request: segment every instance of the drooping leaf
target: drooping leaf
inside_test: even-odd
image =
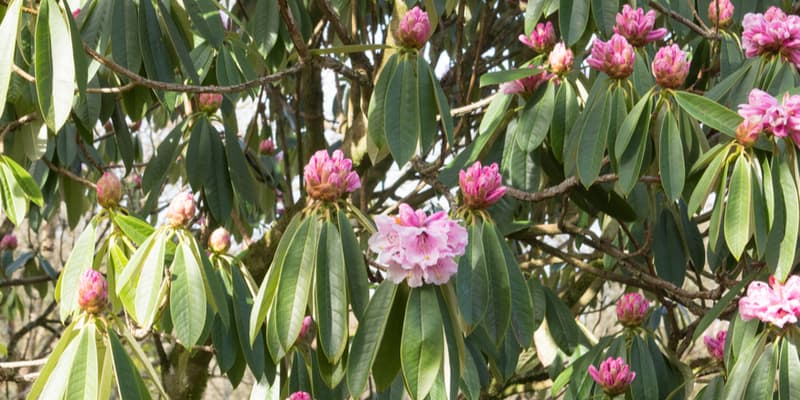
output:
[[[430,391],[439,372],[443,358],[444,343],[443,336],[443,322],[437,306],[436,287],[429,285],[411,289],[406,309],[400,351],[403,374],[407,389],[412,398],[416,400],[424,399]]]

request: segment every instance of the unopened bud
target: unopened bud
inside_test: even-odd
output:
[[[115,175],[109,172],[105,172],[97,182],[96,185],[97,199],[99,204],[106,209],[114,208],[118,205],[122,197],[122,187],[119,178]]]
[[[80,308],[85,311],[96,315],[106,307],[108,299],[108,292],[106,280],[101,273],[90,268],[84,272],[80,279],[78,287],[78,303]]]

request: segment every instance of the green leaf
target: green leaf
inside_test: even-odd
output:
[[[504,252],[494,225],[486,222],[483,226],[483,245],[488,274],[489,295],[486,315],[480,325],[485,327],[494,345],[499,346],[505,336],[511,320],[511,292],[508,269],[505,264]]]
[[[525,34],[529,34],[532,31],[542,15],[543,11],[544,11],[551,0],[530,0],[527,5],[525,12],[524,19],[525,25],[524,30]]]
[[[392,386],[400,374],[401,368],[401,358],[400,349],[402,337],[403,324],[408,294],[408,287],[401,286],[398,290],[399,294],[395,295],[394,300],[391,305],[379,344],[374,360],[381,360],[371,366],[372,375],[377,391],[382,391]]]
[[[653,236],[653,248],[655,268],[658,276],[680,287],[685,279],[687,256],[681,238],[681,231],[673,213],[668,208],[664,208],[661,212]]]
[[[255,181],[252,176],[248,167],[246,159],[239,142],[236,132],[226,126],[224,130],[225,134],[225,153],[228,166],[229,175],[234,188],[239,196],[244,200],[255,205],[258,201]]]
[[[480,87],[483,87],[491,85],[496,85],[532,76],[543,72],[537,68],[520,68],[518,69],[514,69],[502,71],[488,72],[482,75],[480,79]]]
[[[49,129],[54,132],[58,132],[68,118],[71,110],[74,97],[75,83],[75,69],[71,37],[68,24],[57,3],[53,0],[47,0],[42,2],[38,12],[35,37],[35,53],[34,57],[37,97],[41,113]]]
[[[441,122],[441,127],[446,137],[448,144],[452,145],[454,138],[454,124],[448,99],[441,86],[432,69],[423,58],[420,58],[420,65],[424,65],[433,88],[433,95]]]
[[[299,334],[305,314],[315,268],[320,236],[320,224],[315,215],[306,217],[308,222],[307,235],[303,236],[298,235],[292,242],[288,250],[288,254],[283,264],[278,266],[282,271],[278,285],[274,308],[276,315],[277,326],[267,328],[276,330],[280,342],[284,349],[291,348]]]
[[[578,105],[578,100],[574,89],[571,84],[566,83],[559,86],[556,98],[554,114],[550,129],[550,145],[554,156],[559,162],[563,162],[564,148],[564,142],[578,117],[579,110]]]
[[[680,107],[688,113],[694,118],[708,126],[722,133],[731,137],[736,137],[736,128],[743,118],[735,112],[710,99],[694,94],[688,92],[676,91],[673,95]]]
[[[421,133],[421,126],[419,102],[417,61],[410,57],[401,57],[395,73],[389,85],[384,107],[385,117],[384,123],[387,143],[390,151],[398,166],[403,167],[417,151],[418,144]]]
[[[152,247],[145,258],[142,263],[141,272],[136,283],[134,306],[135,311],[134,318],[144,328],[148,329],[153,322],[159,306],[159,301],[163,285],[165,249],[167,240],[164,236],[156,234]],[[126,270],[137,260],[138,249],[132,257]]]
[[[778,392],[780,400],[791,400],[796,399],[797,394],[800,393],[800,360],[798,357],[798,350],[795,341],[784,338],[781,341],[781,349],[779,371]]]
[[[703,206],[711,191],[716,184],[722,169],[726,166],[725,162],[730,151],[723,151],[717,153],[716,157],[711,161],[707,168],[705,168],[701,177],[691,194],[687,208],[687,212],[691,215],[699,210]]]
[[[318,341],[328,361],[333,364],[337,364],[345,350],[348,337],[348,310],[346,269],[341,236],[335,225],[329,221],[324,221],[322,226],[316,263],[316,276],[314,297],[319,335]]]
[[[16,45],[16,41],[23,0],[11,0],[7,6],[4,17],[0,23],[0,37],[4,38],[0,43],[0,99],[4,99],[0,103],[0,115],[3,115],[7,97],[9,85],[12,73],[14,60],[14,52]]]
[[[74,357],[75,351],[74,347],[78,345],[75,339],[81,331],[74,328],[78,322],[77,318],[63,330],[60,338],[49,355],[47,361],[39,372],[39,376],[33,384],[28,394],[29,398],[44,398],[41,393],[46,392],[52,395],[56,389],[59,393],[55,398],[60,398],[63,394],[66,388],[66,384],[68,377],[68,369]],[[66,366],[59,366],[62,362]]]
[[[276,12],[278,5],[275,0],[263,0],[256,3],[255,12],[254,16],[248,20],[248,29],[255,43],[260,54],[264,57],[268,55],[277,41],[281,22],[280,13]]]
[[[623,192],[629,195],[640,178],[642,166],[649,142],[651,122],[650,111],[652,103],[652,97],[649,91],[641,101],[636,104],[631,112],[623,121],[615,142],[615,153],[618,163],[619,185]],[[639,117],[632,116],[639,112]]]
[[[559,13],[559,30],[562,34],[564,40],[568,46],[574,45],[581,37],[586,29],[589,17],[589,13],[590,7],[589,0],[560,0]]]
[[[775,211],[774,222],[768,237],[768,247],[766,257],[767,265],[775,268],[774,276],[780,281],[785,280],[793,266],[796,252],[798,233],[798,225],[800,221],[797,205],[797,190],[793,172],[788,163],[795,163],[794,159],[786,157],[782,151],[778,156],[773,158],[773,185],[775,196]],[[787,145],[786,151],[793,151],[791,145]]]
[[[425,285],[418,288],[412,288],[407,303],[400,349],[402,370],[407,389],[413,400],[422,400],[429,393],[438,374],[443,360],[444,341],[443,336],[443,321],[438,309],[438,300],[436,294],[436,287],[431,285]]]
[[[139,1],[139,31],[140,47],[145,70],[149,78],[161,81],[168,82],[174,81],[174,75],[170,57],[165,46],[166,40],[162,35],[159,26],[158,17],[151,1]]]
[[[99,377],[95,328],[95,324],[87,324],[81,331],[79,338],[75,339],[79,342],[70,370],[65,397],[68,400],[72,400],[93,399],[98,398],[98,377]]]
[[[616,23],[615,18],[616,18],[616,14],[620,9],[618,0],[592,0],[591,5],[593,18],[594,16],[595,25],[599,27],[604,37],[610,37],[613,33],[613,28]]]
[[[28,202],[23,191],[21,186],[17,182],[11,169],[6,161],[0,164],[0,179],[3,179],[0,183],[0,192],[2,203],[2,208],[10,221],[16,225],[22,222],[28,210]]]
[[[109,344],[112,352],[113,360],[113,367],[115,372],[120,398],[124,400],[151,399],[151,397],[136,367],[131,360],[116,334],[113,330],[109,330],[108,333]]]
[[[755,368],[755,363],[759,356],[763,353],[767,337],[767,333],[762,333],[757,340],[752,340],[745,344],[735,363],[729,370],[729,377],[721,398],[725,400],[737,400],[744,399],[745,389]]]
[[[742,152],[736,161],[731,178],[728,196],[728,203],[725,210],[724,223],[724,234],[727,245],[735,259],[739,259],[751,237],[752,233],[751,223],[753,210],[751,206],[752,194],[750,163],[746,156]]]
[[[232,281],[233,297],[235,325],[235,329],[238,336],[239,346],[254,376],[262,376],[267,368],[275,363],[269,358],[269,354],[265,348],[265,341],[260,326],[257,335],[251,346],[248,335],[249,331],[248,324],[252,309],[251,297],[245,293],[249,293],[245,280],[238,268],[232,266],[231,271]]]
[[[533,338],[534,328],[534,313],[531,295],[521,270],[514,255],[500,233],[495,231],[498,236],[498,240],[501,244],[509,277],[511,298],[511,327],[514,335],[518,343],[523,347],[529,347]]]
[[[549,330],[552,337],[561,350],[569,354],[581,341],[580,334],[580,330],[570,310],[549,287],[543,287],[545,296],[545,314]]]
[[[88,269],[92,267],[95,247],[95,240],[97,221],[93,218],[87,225],[76,241],[65,264],[55,289],[55,299],[59,301],[59,314],[61,321],[66,321],[68,317],[78,310],[78,292],[76,289],[83,273]]]
[[[222,46],[222,42],[224,37],[224,32],[219,10],[211,0],[197,0],[184,3],[187,12],[193,24],[200,36],[212,43],[214,47],[218,49]]]
[[[631,384],[630,391],[634,400],[641,400],[655,399],[659,397],[659,386],[663,377],[657,376],[653,360],[645,343],[639,335],[634,335],[630,350],[630,364],[631,370],[636,372],[636,378]]]
[[[535,96],[528,100],[520,115],[515,134],[517,144],[525,151],[530,152],[536,149],[543,141],[547,135],[554,115],[555,99],[555,85],[549,83],[543,88],[536,91],[541,97]]]
[[[367,267],[353,228],[344,210],[340,209],[337,214],[338,220],[338,227],[341,237],[347,276],[348,293],[353,312],[357,319],[361,321],[364,315],[365,310],[369,301],[369,282],[367,274]]]
[[[125,116],[122,111],[121,104],[119,104],[112,115],[112,119],[114,126],[114,134],[119,152],[125,166],[125,171],[127,175],[130,172],[132,167],[135,155],[135,150],[132,136],[129,130]]]
[[[175,254],[170,270],[172,277],[170,288],[170,313],[178,340],[187,348],[198,343],[205,327],[206,317],[206,294],[204,288],[203,277],[198,263],[188,244],[181,242]]]
[[[590,186],[599,174],[606,148],[613,107],[615,100],[609,91],[600,95],[601,97],[592,102],[589,110],[584,109],[586,122],[584,126],[573,125],[573,130],[579,127],[577,150],[577,174],[582,184],[586,187]]]
[[[19,187],[25,195],[25,197],[36,204],[40,207],[44,205],[43,200],[43,196],[37,183],[30,174],[30,173],[10,157],[0,155],[1,161],[6,172],[7,179],[13,178],[15,182],[14,184]]]
[[[483,242],[483,223],[474,223],[468,227],[468,240],[467,251],[459,260],[458,271],[455,276],[455,283],[457,291],[460,313],[466,325],[466,333],[470,333],[474,327],[480,323],[486,313],[489,300],[488,274]]]
[[[113,2],[111,38],[111,45],[112,51],[111,58],[117,63],[132,71],[139,71],[142,61],[142,52],[140,48],[139,27],[139,18],[135,3],[131,1],[124,1],[120,2]]]
[[[774,350],[777,346],[770,346],[765,349],[755,366],[749,381],[747,385],[747,389],[744,396],[745,399],[757,399],[772,400],[773,398],[777,366],[779,359]]]
[[[165,179],[168,171],[174,164],[180,153],[180,145],[181,137],[186,123],[185,121],[175,126],[159,145],[155,154],[150,160],[142,177],[142,189],[144,193],[149,193],[154,189],[160,189],[162,183]],[[189,176],[193,170],[191,168],[187,170],[187,176]]]
[[[350,352],[347,368],[347,384],[351,396],[359,398],[366,388],[370,372],[377,356],[379,346],[383,337],[390,312],[398,287],[389,280],[385,280],[375,291],[365,311],[364,316],[354,336]]]
[[[395,53],[391,55],[385,64],[379,76],[370,99],[368,111],[368,148],[370,159],[375,163],[381,159],[385,153],[387,145],[385,126],[385,105],[389,92],[389,88],[397,69],[399,55]]]
[[[673,201],[679,198],[682,192],[685,180],[685,166],[683,148],[680,131],[676,120],[671,112],[667,112],[664,117],[663,123],[660,134],[659,161],[659,169],[661,176],[661,183],[668,198]]]
[[[150,225],[144,221],[134,216],[120,213],[113,213],[113,222],[118,226],[125,236],[132,240],[136,245],[140,245],[156,230]]]
[[[231,216],[231,211],[233,207],[233,189],[231,183],[231,178],[228,172],[228,164],[224,146],[217,131],[212,127],[209,132],[208,141],[209,146],[204,163],[210,166],[206,182],[202,182],[204,195],[212,215],[217,220],[224,224],[229,223]],[[201,164],[187,164],[190,165],[203,165]]]

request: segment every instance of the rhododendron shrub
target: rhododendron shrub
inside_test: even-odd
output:
[[[0,390],[9,398],[54,399],[193,399],[219,395],[266,399],[493,399],[505,398],[612,399],[708,399],[793,398],[800,380],[800,288],[797,247],[800,236],[800,17],[793,3],[737,0],[659,1],[336,1],[254,0],[218,1],[0,0],[0,321]]]

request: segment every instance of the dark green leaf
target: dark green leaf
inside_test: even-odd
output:
[[[589,0],[560,0],[559,13],[559,30],[568,46],[574,45],[581,37],[586,29],[589,17],[589,11],[590,7]]]
[[[317,258],[314,300],[319,334],[318,342],[327,359],[333,364],[337,364],[345,349],[348,337],[348,307],[346,273],[346,269],[341,237],[335,224],[325,220],[322,224]]]
[[[436,291],[436,286],[425,285],[418,288],[412,288],[407,302],[400,349],[402,370],[407,389],[413,400],[422,400],[429,393],[439,372],[443,359],[444,342],[443,337],[443,325],[442,318],[438,310]]]

